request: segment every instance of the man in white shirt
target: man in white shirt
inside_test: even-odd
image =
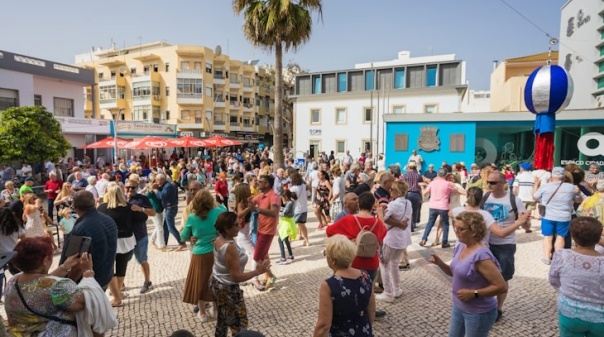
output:
[[[353,158],[350,154],[349,150],[346,150],[346,153],[344,157],[343,158],[342,162],[346,164],[351,165],[353,162]]]
[[[99,199],[101,200],[103,199],[106,188],[109,183],[110,176],[108,173],[104,173],[101,175],[101,179],[96,182],[96,186],[95,186],[98,193]]]
[[[423,159],[420,155],[418,155],[416,150],[412,150],[412,155],[409,157],[408,162],[415,162],[417,171],[421,173],[422,169]]]
[[[314,204],[315,197],[315,193],[320,181],[318,168],[318,164],[317,163],[313,163],[312,170],[308,177],[307,178],[309,182],[310,180],[312,192],[311,193],[311,203]]]
[[[531,163],[521,163],[519,165],[520,171],[516,177],[513,184],[513,190],[515,195],[521,199],[527,211],[531,212],[536,209],[536,202],[533,197],[533,194],[537,191],[536,184],[538,178],[533,175],[531,171]],[[526,231],[529,233],[533,231],[530,229]]]

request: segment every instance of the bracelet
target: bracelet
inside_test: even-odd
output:
[[[61,264],[59,267],[64,271],[67,273],[69,273],[71,270],[71,268],[68,269],[64,264]]]
[[[478,289],[474,290],[474,296],[475,298],[479,298],[478,290],[476,290]]]
[[[82,275],[88,272],[92,274],[92,276],[95,276],[95,274],[94,270],[90,269],[86,270],[82,273]]]

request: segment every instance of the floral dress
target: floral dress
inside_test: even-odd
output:
[[[19,286],[26,302],[31,309],[38,313],[75,322],[75,315],[64,310],[72,305],[81,291],[73,280],[45,275],[25,282],[19,282]],[[46,337],[77,337],[77,329],[75,325],[66,324],[35,315],[25,307],[20,298],[15,287],[15,283],[21,274],[17,274],[8,281],[5,297],[5,306],[8,319],[8,328],[12,336],[27,337],[31,336]]]
[[[315,204],[320,208],[325,211],[325,215],[329,215],[330,206],[329,197],[330,191],[328,187],[322,182],[320,182],[318,187],[317,188],[317,197],[315,201]]]
[[[373,336],[372,332],[372,328],[367,310],[371,296],[372,288],[371,282],[367,272],[362,270],[360,276],[356,279],[343,278],[337,275],[332,276],[326,280],[331,292],[333,307],[333,314],[332,323],[329,334],[330,337],[337,337],[352,336],[356,337]]]

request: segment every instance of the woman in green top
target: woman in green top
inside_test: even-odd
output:
[[[149,181],[147,185],[143,190],[145,194],[149,199],[152,206],[156,213],[151,219],[154,225],[154,229],[150,239],[150,241],[154,247],[163,251],[168,251],[164,239],[163,220],[164,222],[164,210],[162,202],[156,195],[150,187],[155,181],[156,174],[152,173],[148,177]]]
[[[207,189],[202,189],[195,194],[191,203],[192,204],[193,214],[189,215],[181,234],[182,241],[189,241],[191,237],[195,238],[192,250],[192,255],[185,285],[183,302],[199,306],[198,318],[203,322],[207,322],[209,316],[205,308],[206,302],[213,302],[213,298],[211,290],[209,286],[209,280],[211,275],[214,262],[213,247],[212,242],[217,236],[216,230],[214,225],[219,214],[225,212],[226,208],[222,205],[217,204],[215,200]]]

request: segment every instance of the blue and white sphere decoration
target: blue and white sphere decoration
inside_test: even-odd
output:
[[[547,65],[536,69],[532,72],[527,81],[524,92],[525,104],[529,111],[535,114],[554,114],[559,112],[566,108],[570,102],[573,94],[573,82],[571,77],[565,69],[556,65]]]

